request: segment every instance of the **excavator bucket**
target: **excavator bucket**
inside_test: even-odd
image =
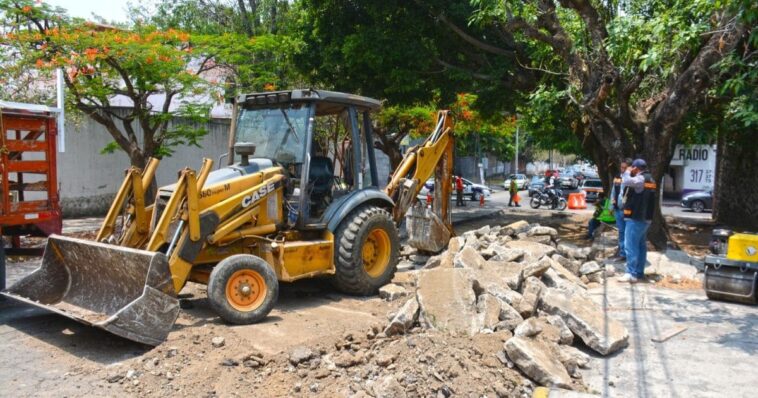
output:
[[[439,216],[421,203],[418,203],[412,207],[406,218],[406,224],[408,232],[408,244],[417,249],[428,252],[437,253],[443,250],[448,244],[451,237],[451,233]]]
[[[177,318],[180,308],[173,286],[166,256],[162,253],[146,251],[55,235],[51,235],[48,239],[40,267],[1,294],[55,312],[85,324],[100,328],[122,337],[145,344],[157,345],[164,341]]]

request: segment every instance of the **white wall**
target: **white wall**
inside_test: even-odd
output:
[[[124,171],[131,165],[127,156],[122,150],[111,154],[101,154],[102,149],[113,140],[103,127],[89,118],[85,118],[78,124],[66,123],[65,152],[57,154],[58,177],[62,208],[65,216],[85,216],[105,213],[124,178]],[[229,124],[228,120],[212,121],[208,126],[208,134],[200,141],[201,148],[193,146],[184,146],[175,148],[175,154],[162,160],[156,175],[159,186],[175,182],[179,170],[187,166],[198,170],[204,157],[209,157],[215,161],[214,170],[218,165],[218,157],[226,151]]]

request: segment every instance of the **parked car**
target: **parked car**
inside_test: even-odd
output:
[[[597,200],[598,194],[603,192],[602,180],[593,178],[584,179],[581,185],[581,189],[585,192],[586,196],[586,201],[592,202]]]
[[[511,174],[505,180],[503,185],[505,190],[509,190],[510,186],[510,182],[515,176],[517,186],[519,190],[526,190],[529,186],[529,181],[526,176],[527,175],[521,174]]]
[[[559,177],[558,177],[560,188],[572,190],[573,189],[577,189],[579,185],[579,180],[578,180],[571,175],[565,175],[567,174],[561,175],[559,173]]]
[[[544,178],[539,176],[533,176],[529,185],[528,189],[528,193],[529,197],[532,197],[544,189]]]
[[[706,210],[711,210],[713,202],[712,191],[699,191],[697,192],[689,193],[682,198],[681,203],[681,207],[688,208],[697,213],[700,213]]]
[[[485,185],[477,184],[464,178],[463,179],[464,190],[463,191],[464,197],[474,201],[479,201],[481,195],[486,199],[491,196],[491,189]],[[426,181],[419,193],[419,197],[425,197],[429,191],[434,188],[434,178],[431,178]],[[455,183],[453,180],[453,185],[452,194],[455,195]]]

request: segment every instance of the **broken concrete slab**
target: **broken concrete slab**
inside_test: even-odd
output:
[[[572,346],[566,345],[559,346],[558,357],[561,362],[570,374],[575,374],[578,368],[585,368],[589,365],[590,359],[589,355]]]
[[[543,235],[549,235],[555,237],[558,233],[556,229],[551,227],[545,226],[535,225],[530,228],[527,233],[528,236]]]
[[[558,344],[565,345],[571,345],[574,339],[574,335],[568,326],[565,322],[560,316],[554,315],[548,315],[543,318],[549,323],[549,324],[557,328],[559,335]]]
[[[552,259],[557,262],[565,268],[570,271],[575,275],[578,275],[581,264],[579,261],[569,259],[558,253],[551,255]]]
[[[486,225],[474,231],[475,235],[480,238],[490,233],[491,229],[492,228],[488,225]]]
[[[546,289],[545,285],[538,279],[534,277],[530,277],[525,280],[522,295],[522,299],[518,307],[519,313],[525,318],[532,316],[536,309],[540,299],[540,295],[543,290]]]
[[[418,319],[419,309],[419,304],[416,297],[412,297],[399,309],[386,328],[385,328],[384,333],[388,336],[405,333],[412,328]]]
[[[583,294],[577,294],[554,288],[548,288],[541,294],[540,308],[550,314],[560,316],[566,323],[572,332],[581,339],[588,346],[602,355],[608,355],[624,347],[628,344],[629,335],[627,329],[619,322],[607,316],[600,307]]]
[[[532,236],[527,236],[523,238],[523,240],[528,241],[535,242],[547,245],[552,245],[552,240],[550,235],[536,235]]]
[[[513,249],[519,249],[533,256],[537,260],[546,255],[549,256],[556,252],[556,248],[551,246],[535,242],[524,240],[514,240],[507,243],[507,247]]]
[[[407,295],[408,293],[405,288],[399,285],[394,283],[390,283],[381,287],[379,290],[379,297],[385,300],[389,301],[393,301]]]
[[[519,325],[524,322],[523,318],[516,309],[504,301],[501,300],[500,306],[500,310],[498,328],[512,331]]]
[[[540,322],[538,318],[533,317],[527,319],[516,327],[516,328],[513,332],[514,336],[525,337],[532,337],[537,335],[542,332],[542,324],[545,322]]]
[[[509,359],[526,375],[540,384],[544,386],[550,386],[566,388],[572,388],[571,383],[571,379],[565,367],[556,356],[552,349],[548,346],[548,342],[521,337],[513,337],[506,342],[504,346]]]
[[[458,236],[450,238],[448,246],[447,251],[454,254],[460,251],[463,247],[465,243],[465,238],[464,238],[460,236]]]
[[[493,295],[506,303],[514,308],[518,308],[519,305],[522,299],[522,295],[518,291],[512,290],[505,286],[494,284],[487,285],[483,285],[486,292]]]
[[[525,279],[532,276],[539,278],[552,266],[552,261],[550,257],[544,256],[539,260],[530,264],[526,265],[522,270],[522,278]]]
[[[477,300],[477,310],[480,316],[480,326],[484,329],[494,330],[496,325],[500,322],[501,304],[502,302],[498,299],[490,294],[484,293],[479,296]]]
[[[456,268],[463,268],[476,269],[481,267],[486,261],[473,247],[467,245],[459,252],[455,256],[453,260],[453,266]]]
[[[490,259],[496,261],[505,261],[507,262],[520,261],[523,257],[525,253],[524,250],[508,248],[498,244],[497,245],[493,244],[495,253],[495,255]]]
[[[565,280],[582,288],[586,288],[580,278],[575,274],[558,262],[551,258],[551,267],[554,272],[561,278]]]
[[[423,268],[424,269],[430,269],[439,267],[442,268],[453,268],[453,265],[455,254],[449,251],[445,251],[437,256],[431,258]]]
[[[647,257],[649,265],[645,269],[645,275],[673,276],[678,275],[683,278],[690,279],[696,279],[698,271],[699,270],[690,263],[693,261],[689,255],[682,251],[669,249],[664,252],[659,252],[649,251]]]
[[[581,248],[575,245],[567,243],[562,242],[557,245],[557,251],[562,255],[571,259],[582,260],[587,259],[588,256],[591,250],[589,247]]]
[[[528,222],[524,220],[521,220],[504,226],[501,230],[501,235],[516,235],[520,233],[523,233],[529,230],[530,226]]]
[[[581,275],[585,275],[598,272],[602,269],[600,265],[595,261],[590,261],[582,264],[579,271]]]
[[[470,335],[476,333],[479,329],[476,307],[476,295],[474,290],[475,280],[472,270],[459,268],[438,268],[433,270],[423,271],[419,274],[417,296],[420,308],[419,319],[423,326],[453,333],[464,333]]]

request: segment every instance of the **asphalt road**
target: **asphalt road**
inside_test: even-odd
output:
[[[663,215],[688,220],[707,221],[711,219],[712,211],[706,211],[702,213],[696,213],[688,209],[684,209],[680,206],[679,201],[668,200],[664,200],[662,207]],[[492,194],[485,202],[483,209],[489,209],[493,210],[497,209],[508,208],[507,204],[510,196],[508,192],[501,190],[495,190]],[[546,212],[554,210],[541,208],[536,210],[529,207],[529,198],[527,190],[523,190],[518,192],[521,198],[521,210],[538,211]],[[566,210],[573,212],[590,215],[593,213],[595,208],[593,203],[587,202],[587,209],[573,210]],[[479,207],[478,203],[468,201],[466,207]],[[454,208],[454,213],[459,210],[459,208]],[[470,211],[464,207],[465,210],[461,209],[463,211]]]

